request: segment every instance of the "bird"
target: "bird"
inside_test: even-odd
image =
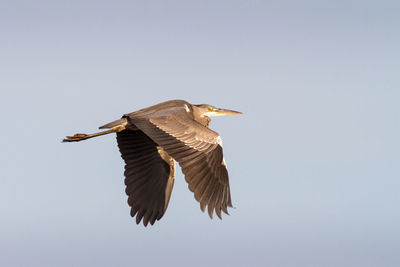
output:
[[[126,186],[125,191],[128,197],[128,204],[131,208],[130,215],[135,218],[138,225],[142,220],[145,227],[150,223],[152,225],[163,217],[167,209],[174,183],[175,171],[175,160],[179,163],[190,191],[194,193],[194,197],[200,204],[200,208],[204,213],[207,207],[209,216],[212,220],[214,212],[222,220],[221,211],[229,215],[228,208],[232,208],[232,204],[227,167],[223,155],[222,141],[220,135],[209,128],[210,117],[231,114],[243,114],[237,111],[219,108],[206,104],[191,104],[184,100],[171,100],[125,114],[119,119],[103,125],[98,129],[109,129],[104,131],[91,134],[78,133],[72,136],[67,136],[62,142],[76,142],[111,133],[116,133],[116,137],[121,156],[125,163],[124,180]]]

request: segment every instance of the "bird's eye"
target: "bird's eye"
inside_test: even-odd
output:
[[[210,111],[213,111],[213,108],[212,107],[208,107],[209,112]]]

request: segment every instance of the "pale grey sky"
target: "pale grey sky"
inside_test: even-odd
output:
[[[398,1],[49,1],[0,1],[0,113],[2,123],[0,184],[0,266],[368,266],[400,266],[400,107],[400,5]],[[181,99],[243,111],[243,115],[214,118],[210,127],[221,134],[228,166],[234,209],[222,221],[210,219],[201,212],[179,169],[169,207],[165,216],[152,227],[137,226],[130,216],[123,185],[123,164],[113,135],[74,144],[61,144],[61,139],[70,133],[95,131],[97,127],[129,112],[169,99]]]

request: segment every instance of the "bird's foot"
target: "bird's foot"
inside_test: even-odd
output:
[[[63,142],[75,142],[87,139],[89,136],[90,135],[79,133],[77,134],[76,134],[72,136],[66,136],[66,138],[61,141]]]

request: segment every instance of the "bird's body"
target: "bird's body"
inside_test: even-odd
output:
[[[219,109],[208,105],[194,105],[182,100],[172,100],[126,114],[120,119],[104,125],[100,129],[109,128],[110,130],[90,135],[82,134],[67,137],[64,142],[80,141],[97,136],[114,132],[117,132],[117,140],[121,155],[125,162],[125,176],[126,192],[128,196],[128,203],[131,207],[131,217],[135,216],[138,224],[142,219],[145,226],[149,223],[154,224],[155,220],[160,220],[167,208],[174,183],[175,160],[179,163],[191,190],[203,211],[207,206],[209,215],[212,219],[214,211],[221,219],[221,211],[228,213],[227,207],[232,207],[229,184],[228,174],[223,156],[221,138],[217,133],[209,129],[210,116],[229,114],[240,114],[240,112]]]

